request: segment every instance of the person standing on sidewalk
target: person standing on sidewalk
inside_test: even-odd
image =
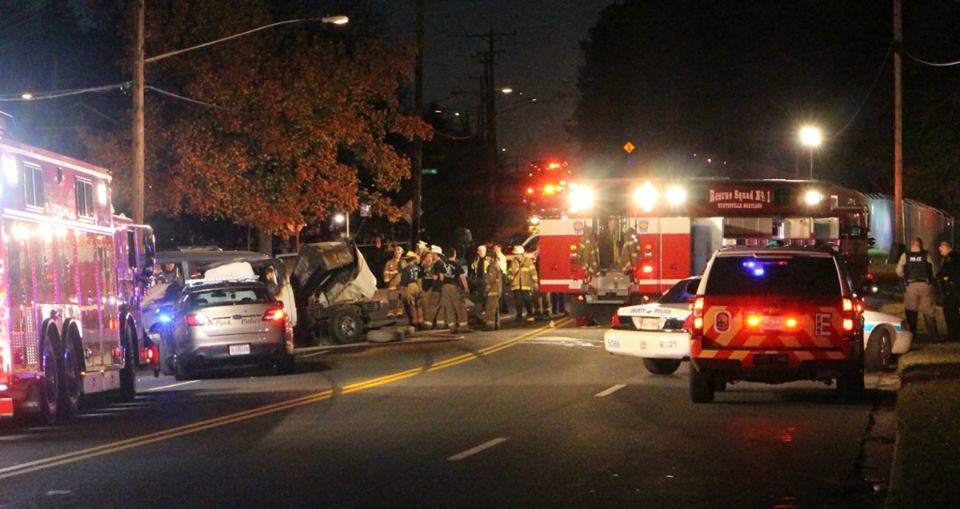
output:
[[[947,328],[947,341],[960,341],[960,285],[960,259],[949,241],[942,241],[938,248],[939,252],[944,260],[936,276],[943,298],[943,310]]]
[[[918,312],[923,314],[930,341],[935,343],[940,341],[936,320],[936,305],[933,284],[933,262],[927,251],[923,249],[922,238],[916,237],[911,240],[910,250],[902,254],[896,267],[896,274],[906,281],[906,290],[904,296],[904,303],[906,318],[912,332],[917,333]]]

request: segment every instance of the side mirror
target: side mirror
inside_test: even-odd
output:
[[[876,245],[876,239],[873,237],[868,237],[867,242],[869,247],[875,247]]]

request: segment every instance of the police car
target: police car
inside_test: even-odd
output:
[[[613,317],[612,328],[605,333],[604,340],[605,350],[612,354],[640,357],[648,371],[654,374],[668,375],[675,372],[683,360],[689,356],[689,327],[686,322],[691,313],[689,300],[694,297],[700,281],[699,276],[682,280],[661,296],[657,302],[620,308]]]
[[[649,373],[660,375],[672,374],[678,369],[682,361],[688,359],[690,354],[689,332],[691,309],[691,300],[696,294],[701,278],[698,276],[682,280],[661,296],[657,302],[620,308],[614,316],[611,328],[604,334],[604,345],[607,352],[617,355],[640,357]],[[909,352],[913,336],[905,321],[896,316],[868,310],[863,310],[863,317],[866,342],[864,358],[865,370],[870,371],[879,371],[892,366],[894,357]]]

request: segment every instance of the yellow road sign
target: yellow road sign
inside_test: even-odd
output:
[[[623,147],[623,150],[627,152],[629,155],[635,148],[635,147],[632,143],[628,141]]]

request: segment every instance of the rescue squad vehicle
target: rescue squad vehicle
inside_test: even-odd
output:
[[[716,390],[723,390],[727,383],[740,380],[770,383],[779,383],[797,380],[835,381],[840,392],[849,396],[856,396],[864,390],[864,331],[861,300],[855,296],[846,267],[839,255],[828,248],[767,248],[728,248],[717,252],[708,264],[692,306],[689,385],[691,400],[696,403],[711,402]]]
[[[37,414],[46,424],[76,414],[81,395],[115,390],[126,400],[135,396],[135,366],[148,360],[150,350],[144,342],[139,314],[140,299],[152,273],[154,242],[151,228],[114,215],[111,204],[111,177],[104,169],[54,153],[0,138],[0,291],[0,416],[9,417],[17,413]]]
[[[566,190],[567,208],[557,215],[540,219],[538,240],[541,291],[575,294],[578,306],[573,310],[576,315],[591,313],[591,306],[619,307],[624,304],[641,303],[666,291],[679,281],[702,273],[711,254],[724,246],[765,246],[771,243],[795,247],[829,245],[844,257],[857,288],[867,275],[869,250],[867,199],[862,193],[821,181],[775,180],[744,180],[697,178],[676,181],[627,179],[569,182]],[[626,244],[632,244],[632,256],[623,251]]]

